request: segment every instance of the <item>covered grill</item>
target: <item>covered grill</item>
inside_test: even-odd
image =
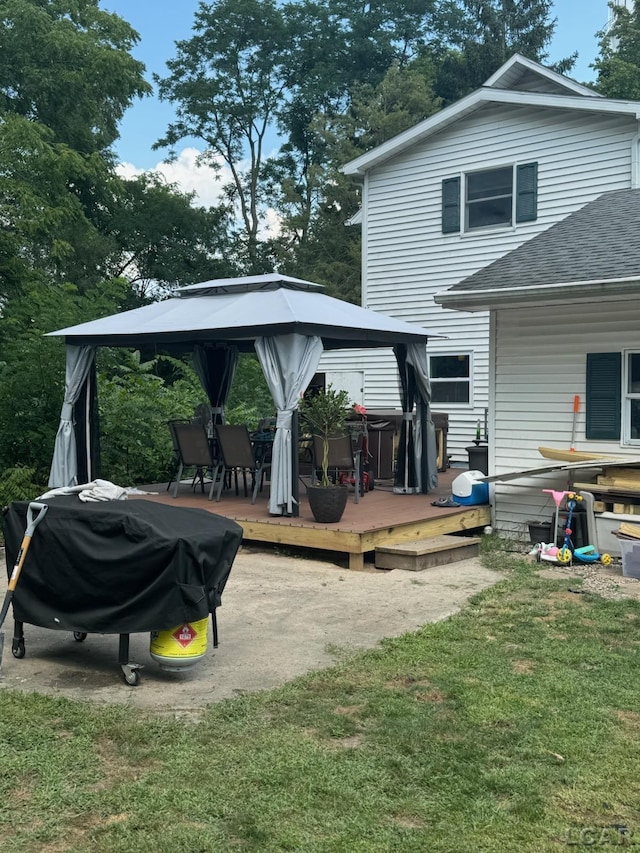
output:
[[[130,633],[168,630],[177,625],[199,621],[212,615],[214,642],[217,646],[216,611],[242,538],[242,528],[233,521],[199,509],[166,506],[142,499],[83,503],[74,495],[47,499],[49,509],[33,538],[13,600],[16,627],[12,648],[15,657],[24,657],[23,623],[73,632],[77,639],[84,639],[87,633],[120,634],[119,661],[127,684],[137,684],[139,666],[128,661]],[[14,502],[3,513],[7,566],[13,566],[24,533],[28,502]]]

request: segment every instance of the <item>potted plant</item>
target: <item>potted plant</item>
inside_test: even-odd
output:
[[[299,409],[303,424],[311,434],[320,438],[322,447],[321,475],[319,484],[313,484],[308,487],[308,496],[311,510],[316,521],[323,523],[339,522],[345,509],[347,498],[347,487],[331,480],[329,476],[329,441],[331,436],[344,430],[346,420],[352,411],[347,392],[343,390],[335,390],[329,385],[326,390],[321,390],[302,400]]]

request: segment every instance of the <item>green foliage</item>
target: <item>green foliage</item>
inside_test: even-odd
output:
[[[346,420],[351,412],[351,407],[348,394],[345,390],[334,390],[330,384],[325,390],[320,390],[302,399],[299,405],[302,426],[314,435],[322,438],[323,450],[321,485],[326,486],[330,485],[328,471],[329,438],[344,429]]]
[[[640,100],[640,5],[636,0],[631,10],[618,6],[614,7],[614,22],[610,30],[600,33],[600,54],[593,65],[598,74],[596,88],[602,95],[612,98]]]
[[[223,163],[231,170],[232,180],[226,189],[228,203],[240,216],[243,227],[242,239],[245,261],[249,272],[262,272],[268,269],[259,244],[259,233],[266,210],[262,179],[265,156],[265,138],[276,119],[278,107],[284,99],[288,81],[293,72],[282,10],[271,0],[219,0],[209,5],[201,4],[196,16],[193,38],[177,43],[177,57],[169,62],[170,76],[158,80],[160,97],[176,105],[177,120],[170,127],[159,145],[173,145],[186,137],[199,138],[206,146],[205,159],[217,173]]]
[[[632,849],[640,820],[640,778],[637,745],[638,723],[640,605],[632,599],[614,601],[567,592],[568,580],[545,581],[530,564],[471,600],[458,614],[402,636],[386,639],[374,649],[341,657],[333,667],[305,675],[275,690],[242,695],[205,708],[197,724],[133,707],[132,703],[90,704],[6,688],[0,691],[2,838],[7,851],[55,850],[64,838],[69,850],[97,853],[146,853],[150,851],[330,851],[437,853],[546,853],[566,849]]]
[[[226,417],[228,422],[234,424],[246,424],[250,430],[256,430],[260,419],[273,416],[275,412],[275,406],[256,355],[244,353],[240,355],[226,410]]]
[[[63,143],[82,155],[105,150],[117,139],[117,124],[134,98],[149,93],[152,89],[143,79],[144,66],[129,54],[139,39],[136,32],[121,18],[100,8],[98,0],[56,0],[50,3],[39,0],[3,0],[0,34],[0,114],[13,113],[50,129],[55,143]]]
[[[23,466],[35,469],[37,480],[47,481],[64,392],[65,372],[65,347],[63,338],[46,338],[45,333],[114,312],[121,308],[128,291],[126,283],[120,280],[105,283],[101,292],[86,297],[70,284],[55,288],[36,280],[24,286],[24,293],[7,302],[0,323],[0,468]]]
[[[141,298],[153,293],[162,285],[168,288],[221,277],[234,276],[237,272],[232,259],[232,247],[226,231],[226,211],[222,208],[209,210],[192,205],[194,194],[181,193],[175,185],[169,185],[160,177],[152,173],[142,175],[132,180],[122,181],[119,190],[114,196],[114,203],[105,220],[105,228],[116,245],[111,261],[111,275],[126,277]]]
[[[166,357],[158,357],[146,362],[141,361],[140,353],[126,350],[99,352],[98,392],[101,444],[101,474],[103,478],[123,486],[161,482],[168,479],[174,460],[168,420],[192,417],[195,405],[202,401],[204,393],[194,372],[188,364]],[[160,361],[170,361],[173,377],[173,382],[167,383],[157,375]]]
[[[555,26],[555,19],[551,19],[553,0],[460,0],[459,6],[463,16],[457,20],[458,27],[449,40],[447,49],[434,51],[439,61],[435,84],[436,91],[446,104],[452,103],[477,88],[516,52],[536,61],[544,62],[547,56],[546,48],[551,40]],[[569,71],[575,60],[575,56],[562,61],[558,70]]]
[[[15,501],[33,500],[46,490],[46,482],[36,482],[36,472],[34,468],[15,467],[4,470],[0,475],[0,507],[4,507]]]

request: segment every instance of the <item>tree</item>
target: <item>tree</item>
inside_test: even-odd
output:
[[[177,57],[168,63],[170,77],[158,80],[160,97],[177,105],[177,119],[157,145],[173,145],[187,136],[203,141],[206,147],[203,159],[218,173],[224,168],[231,178],[227,186],[228,203],[237,211],[241,224],[248,272],[264,272],[259,243],[260,231],[266,206],[262,183],[268,133],[272,133],[278,108],[285,97],[292,71],[288,63],[287,37],[282,12],[273,0],[219,0],[211,5],[201,4],[196,15],[193,38],[177,43]]]
[[[138,40],[138,34],[121,18],[99,8],[99,0],[56,0],[50,3],[39,0],[3,0],[0,34],[0,114],[15,113],[50,129],[54,142],[63,143],[82,154],[108,150],[117,137],[117,126],[125,110],[135,98],[151,92],[150,85],[143,80],[144,65],[129,55]]]
[[[126,302],[129,286],[122,280],[105,283],[101,290],[85,296],[72,285],[61,285],[53,289],[43,277],[33,277],[27,282],[23,282],[22,292],[5,303],[0,324],[0,469],[22,465],[35,469],[39,481],[46,482],[64,395],[65,373],[65,347],[63,338],[44,337],[48,332],[120,310]]]
[[[113,203],[117,183],[109,147],[117,136],[117,123],[133,99],[151,90],[142,75],[144,67],[127,53],[137,40],[137,34],[121,18],[99,9],[97,0],[3,0],[0,36],[0,211],[2,234],[0,241],[0,294],[14,292],[33,270],[41,270],[53,284],[71,280],[80,287],[96,286],[105,275],[105,261],[113,247],[103,228],[103,217]]]
[[[109,275],[113,277],[126,276],[140,299],[156,295],[159,287],[169,289],[178,284],[183,285],[213,278],[235,275],[237,270],[226,228],[228,213],[224,208],[207,209],[193,205],[194,194],[180,192],[176,185],[168,184],[155,174],[148,173],[124,182],[110,213],[107,231],[117,247],[109,266]]]
[[[598,73],[596,88],[603,96],[614,98],[640,100],[640,4],[636,1],[631,10],[620,6],[612,6],[614,16],[612,26],[606,31],[600,32],[600,54],[592,66]]]
[[[516,52],[537,62],[544,62],[548,55],[546,50],[554,31],[556,21],[550,17],[554,0],[460,0],[460,4],[465,16],[457,31],[448,40],[443,50],[435,52],[439,68],[435,83],[435,91],[445,104],[452,103],[477,88]],[[555,68],[560,74],[570,70],[575,60],[575,55],[556,64]]]

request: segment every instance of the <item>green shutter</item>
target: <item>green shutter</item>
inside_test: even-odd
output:
[[[586,440],[619,440],[621,428],[621,352],[587,354],[586,397]]]
[[[442,181],[442,233],[456,233],[460,231],[460,177],[446,179]]]
[[[516,218],[516,222],[536,221],[537,215],[537,163],[530,163],[517,166],[517,179]]]

